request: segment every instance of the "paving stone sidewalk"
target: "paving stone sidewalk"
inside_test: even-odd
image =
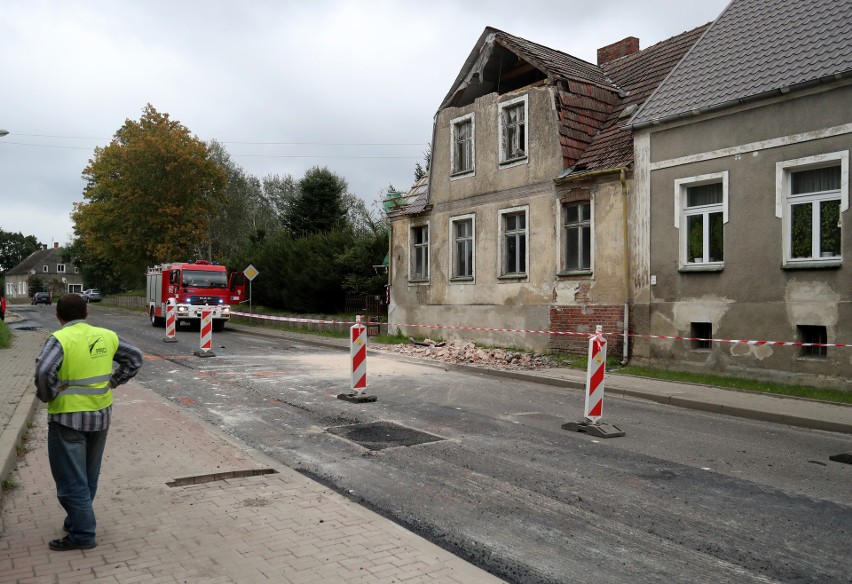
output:
[[[19,485],[4,502],[0,527],[0,582],[22,584],[49,583],[215,583],[343,584],[348,583],[496,583],[500,580],[334,492],[209,427],[132,381],[116,391],[116,405],[95,506],[98,520],[98,547],[84,551],[55,552],[48,550],[47,541],[62,536],[63,512],[56,499],[46,454],[46,413],[39,407],[27,446],[31,450],[20,460],[12,477]],[[167,486],[176,478],[272,468],[274,474],[219,480],[186,486]]]

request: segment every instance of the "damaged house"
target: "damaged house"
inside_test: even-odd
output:
[[[631,37],[599,50],[597,65],[492,28],[485,28],[435,116],[429,172],[389,215],[391,226],[389,323],[426,326],[405,326],[405,334],[435,335],[434,325],[445,338],[463,337],[483,344],[539,351],[585,351],[586,335],[551,335],[533,331],[593,332],[596,325],[603,325],[612,353],[627,354],[631,349],[626,332],[632,328],[636,285],[647,280],[648,252],[632,234],[646,221],[647,208],[635,206],[634,152],[632,135],[622,127],[707,29],[701,26],[640,51],[638,38]]]

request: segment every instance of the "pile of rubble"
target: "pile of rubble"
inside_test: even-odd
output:
[[[558,366],[555,362],[543,354],[532,354],[497,348],[479,348],[473,342],[463,341],[438,342],[428,339],[421,342],[410,338],[410,345],[383,345],[381,349],[416,357],[429,358],[448,363],[480,365],[490,367],[509,369],[542,369]]]

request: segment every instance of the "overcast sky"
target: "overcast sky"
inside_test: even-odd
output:
[[[430,141],[433,116],[486,25],[595,63],[597,49],[628,36],[638,36],[641,49],[715,19],[729,0],[629,0],[532,0],[520,3],[503,0],[469,1],[217,0],[102,0],[5,0],[0,13],[0,128],[10,132],[0,140],[0,229],[36,236],[42,243],[66,245],[73,233],[69,215],[75,202],[83,202],[81,174],[96,146],[106,146],[127,118],[138,120],[147,103],[185,125],[198,139],[222,141],[234,161],[254,176],[290,175],[299,180],[311,166],[326,167],[348,181],[349,190],[370,203],[390,184],[403,191],[413,183],[413,171]]]

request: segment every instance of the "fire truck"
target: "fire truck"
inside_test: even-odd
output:
[[[210,310],[212,314],[212,326],[214,331],[221,331],[230,318],[231,306],[246,301],[246,277],[241,271],[228,274],[226,267],[214,262],[198,260],[193,261],[161,264],[148,268],[146,292],[148,312],[152,325],[156,327],[164,327],[168,300],[173,300],[175,304],[175,324],[200,322],[203,310]]]

